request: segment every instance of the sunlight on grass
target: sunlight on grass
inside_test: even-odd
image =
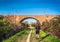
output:
[[[43,31],[41,29],[40,32],[39,36],[42,37],[46,36],[48,34]]]
[[[50,36],[48,36],[39,42],[60,42],[60,40],[59,39],[54,37],[55,36],[48,35]],[[40,35],[39,33],[40,37],[41,38],[47,35],[47,33],[43,32],[45,31],[40,30]]]
[[[2,42],[15,42],[16,39],[21,36],[25,34],[28,34],[29,30],[26,30],[22,31],[18,33],[17,33],[13,36],[8,39],[7,39]]]
[[[52,36],[47,36],[49,37],[45,38],[51,40],[51,42],[60,42],[60,40]]]

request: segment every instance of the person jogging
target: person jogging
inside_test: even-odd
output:
[[[39,23],[37,23],[36,28],[36,36],[39,38],[40,27]]]

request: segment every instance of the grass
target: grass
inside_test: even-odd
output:
[[[8,39],[7,39],[2,42],[15,42],[16,39],[20,36],[25,35],[23,34],[28,34],[28,31],[30,30],[26,30],[22,31],[18,33],[17,33],[13,36]]]
[[[43,31],[41,29],[39,34],[40,38],[41,38],[47,35],[48,34]]]
[[[60,39],[56,38],[53,36],[50,35],[48,36],[39,42],[60,42]],[[48,35],[48,34],[41,30],[40,31],[40,35],[39,33],[41,39],[43,37],[47,35]]]
[[[40,30],[40,33],[39,33],[39,39],[36,39],[39,40],[39,42],[60,42],[60,39],[57,38],[51,35],[49,35],[47,33],[41,30]],[[31,34],[31,37],[30,37],[30,42],[34,42],[35,41],[36,42],[36,40],[33,40],[33,36],[36,37],[36,35],[34,34],[35,32]],[[41,38],[45,37],[44,39]],[[48,36],[46,36],[47,34]],[[35,31],[35,30],[34,30]],[[35,35],[35,36],[34,35]]]
[[[26,42],[26,41],[28,34],[25,34],[21,36],[16,39],[15,42]]]
[[[40,29],[40,34],[39,35],[40,39],[44,37],[46,38],[43,39],[40,41],[38,42],[60,42],[60,39],[56,38],[53,36],[49,35],[48,34],[41,30]],[[17,33],[13,36],[12,36],[8,39],[7,39],[2,42],[15,42],[18,37],[23,37],[21,36],[29,33],[29,30],[25,30],[23,31],[22,31],[18,33]],[[32,36],[30,39],[30,42],[33,42]],[[47,35],[49,36],[46,37],[45,36]],[[31,36],[35,34],[31,33],[33,34]],[[35,32],[34,31],[34,33],[35,33]],[[36,36],[34,36],[34,37],[35,37]]]

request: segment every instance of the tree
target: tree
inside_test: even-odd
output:
[[[23,21],[25,22],[22,22],[20,27],[21,27],[22,30],[27,29],[29,26],[28,21]]]
[[[60,17],[55,17],[53,18],[49,21],[50,23],[49,22],[50,26],[48,32],[49,30],[52,34],[53,35],[54,35],[60,38],[59,34],[60,36],[59,30],[60,32]]]
[[[47,30],[50,26],[49,22],[46,20],[46,21],[42,23],[42,28],[41,29],[45,31],[47,31]]]

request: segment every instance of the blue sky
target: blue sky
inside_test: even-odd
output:
[[[6,14],[10,14],[11,16],[11,14],[22,15],[57,15],[58,14],[59,16],[60,12],[60,0],[0,0],[0,14],[4,14],[2,15]]]

